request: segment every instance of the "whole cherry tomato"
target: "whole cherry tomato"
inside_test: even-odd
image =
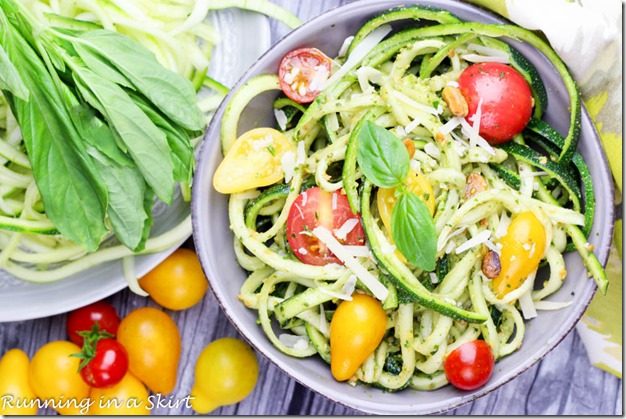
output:
[[[149,415],[153,403],[149,400],[149,392],[141,381],[128,372],[121,381],[111,387],[105,388],[93,388],[91,391],[91,398],[93,403],[89,411],[89,415]]]
[[[354,294],[351,301],[342,301],[333,315],[330,326],[331,371],[334,378],[339,381],[345,381],[352,377],[363,363],[374,351],[383,339],[386,329],[387,316],[380,302],[371,296],[360,294]]]
[[[289,212],[286,224],[288,242],[293,252],[302,262],[313,265],[325,265],[329,263],[343,264],[323,243],[310,233],[318,226],[323,226],[332,232],[339,229],[350,220],[354,220],[354,227],[346,234],[345,238],[337,238],[342,244],[353,245],[364,245],[365,239],[364,232],[358,216],[352,213],[346,196],[338,191],[330,192],[324,191],[317,186],[303,191],[294,201]]]
[[[177,378],[177,372],[181,349],[181,340],[180,333],[176,324],[168,314],[155,308],[145,307],[134,310],[123,319],[118,330],[117,340],[127,349],[129,360],[129,369],[132,374],[139,379],[151,390],[155,393],[169,394],[174,388]]]
[[[219,192],[225,194],[237,193],[256,188],[271,185],[283,179],[284,173],[282,162],[283,157],[287,152],[295,153],[295,144],[282,133],[274,129],[268,128],[255,128],[241,135],[233,144],[218,167],[213,178],[213,186]]]
[[[123,346],[117,340],[110,338],[100,338],[94,343],[87,343],[83,348],[81,355],[84,359],[81,365],[80,373],[85,382],[91,386],[97,388],[111,387],[121,381],[128,371],[128,357],[127,352]]]
[[[484,340],[475,340],[463,344],[451,352],[446,358],[444,362],[444,370],[446,377],[451,384],[460,389],[465,390],[474,390],[484,385],[492,375],[494,366],[494,358],[490,347]]]
[[[203,271],[197,255],[194,251],[184,248],[179,248],[147,274],[139,280],[140,287],[148,292],[153,300],[163,307],[172,310],[184,310],[198,303],[205,296],[208,286],[208,282]]]
[[[79,335],[79,332],[92,330],[95,323],[97,323],[99,330],[109,333],[115,337],[120,323],[119,317],[114,307],[104,301],[99,301],[75,310],[69,313],[66,324],[67,332],[69,339],[82,348],[84,341],[83,337]]]
[[[293,100],[299,103],[308,103],[313,101],[318,95],[322,89],[324,84],[330,75],[331,67],[331,60],[322,52],[315,48],[301,48],[292,51],[285,55],[279,66],[279,79],[281,88],[286,95]]]
[[[459,88],[467,102],[469,111],[465,119],[471,124],[479,106],[481,113],[479,134],[491,144],[499,144],[507,141],[522,131],[531,117],[533,104],[533,99],[530,87],[521,74],[511,67],[505,64],[493,62],[472,64],[462,72],[458,80]]]
[[[510,292],[520,287],[526,278],[537,269],[544,255],[546,247],[546,232],[544,226],[534,213],[530,211],[520,213],[513,218],[500,242],[502,246],[500,257],[501,270],[498,276],[492,280],[492,287],[499,299]]]
[[[11,349],[4,354],[0,361],[0,402],[0,415],[36,415],[38,408],[37,398],[29,382],[29,359],[26,353],[19,349]]]
[[[233,338],[222,338],[208,344],[198,357],[195,369],[195,382],[191,392],[191,406],[197,413],[205,414],[221,406],[237,403],[247,397],[254,388],[258,377],[258,363],[253,350],[243,341]]]
[[[53,341],[42,346],[34,355],[29,366],[29,381],[32,388],[40,400],[47,400],[59,413],[70,415],[86,414],[91,404],[90,395],[90,387],[82,378],[79,372],[80,359],[72,355],[78,353],[81,349],[74,343],[67,341]]]

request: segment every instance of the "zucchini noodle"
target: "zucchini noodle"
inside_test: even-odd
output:
[[[557,291],[566,275],[563,253],[571,236],[580,248],[582,239],[573,233],[586,223],[576,196],[555,177],[503,147],[493,147],[477,136],[478,128],[453,115],[441,92],[447,86],[454,86],[462,71],[475,62],[520,63],[519,53],[490,35],[500,33],[499,25],[480,25],[486,28],[478,33],[463,33],[453,17],[447,16],[450,25],[442,24],[441,36],[433,24],[422,39],[419,28],[390,34],[383,41],[377,39],[364,56],[335,57],[335,76],[310,105],[284,106],[286,98],[280,97],[273,107],[291,112],[289,122],[279,121],[278,129],[306,151],[306,159],[296,166],[293,178],[283,183],[230,195],[229,215],[237,261],[250,274],[241,287],[239,298],[251,310],[258,310],[259,322],[269,339],[280,351],[297,358],[319,354],[324,361],[330,362],[328,325],[340,301],[350,299],[353,293],[375,294],[361,279],[351,263],[315,266],[301,262],[295,253],[285,238],[287,215],[297,195],[313,185],[327,192],[340,190],[348,196],[352,211],[361,214],[370,251],[352,256],[388,290],[381,302],[387,313],[387,331],[380,345],[364,362],[349,382],[370,384],[392,392],[404,389],[433,390],[448,384],[443,367],[446,356],[465,342],[482,339],[489,344],[496,360],[515,352],[523,343],[526,311],[519,301],[539,302]],[[428,273],[401,258],[383,224],[375,198],[379,190],[365,179],[356,162],[355,140],[364,120],[371,120],[414,145],[411,169],[424,175],[435,195],[433,218],[437,235],[437,261],[447,268]],[[530,210],[546,229],[546,250],[543,256],[547,279],[534,281],[538,271],[532,272],[519,287],[499,299],[480,263],[488,250],[500,254],[499,240],[504,236],[512,218]],[[261,75],[245,84],[235,95],[222,121],[222,144],[225,151],[234,143],[237,124],[246,104],[257,95],[276,86],[275,75]],[[380,39],[380,33],[366,24],[357,37],[364,46],[368,41],[368,30]],[[391,277],[401,277],[420,298],[407,295]],[[485,187],[470,192],[469,175],[481,177]],[[513,140],[523,147],[526,139],[525,131]],[[532,88],[539,92],[544,88],[536,78]],[[544,309],[554,304],[537,304]],[[337,69],[348,62],[349,69]]]

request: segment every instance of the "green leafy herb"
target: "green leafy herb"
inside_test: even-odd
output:
[[[368,180],[379,187],[388,188],[396,187],[399,197],[392,211],[391,223],[392,237],[399,251],[413,264],[427,271],[433,271],[436,266],[436,251],[437,237],[433,219],[425,203],[416,195],[408,190],[404,183],[410,168],[408,151],[400,139],[387,130],[367,120],[359,133],[358,140],[358,152],[357,159],[360,168]]]
[[[384,128],[377,125],[371,121],[367,121],[361,130],[358,139],[357,161],[360,168],[370,182],[380,187],[388,188],[403,184],[408,174],[409,168],[409,157],[408,152],[400,139]]]
[[[168,204],[172,202],[176,182],[190,182],[194,166],[191,136],[198,135],[204,124],[192,82],[161,66],[151,52],[124,35],[102,29],[95,25],[64,21],[61,27],[44,24],[33,18],[21,2],[14,0],[0,0],[0,86],[21,128],[26,149],[47,216],[62,234],[94,252],[111,229],[123,244],[135,251],[143,249],[153,223],[151,211],[155,196]]]
[[[426,205],[418,196],[412,193],[402,193],[399,198],[392,211],[391,224],[392,236],[399,251],[413,264],[427,271],[433,271],[436,266],[436,259],[437,237],[434,222]]]

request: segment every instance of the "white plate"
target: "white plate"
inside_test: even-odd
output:
[[[122,269],[121,260],[100,265],[66,279],[48,284],[36,284],[24,282],[13,277],[4,271],[0,271],[0,322],[24,320],[38,318],[63,313],[102,299],[124,289],[127,285]],[[228,86],[232,86],[241,75],[270,45],[270,30],[267,18],[261,15],[236,9],[228,9],[211,14],[211,20],[222,36],[222,41],[214,51],[211,63],[210,75]],[[184,220],[190,213],[189,205],[179,195],[172,206],[161,205],[155,208],[152,235],[156,236],[166,232]],[[136,258],[136,274],[142,276],[163,260],[176,248]],[[250,34],[255,34],[251,42]]]

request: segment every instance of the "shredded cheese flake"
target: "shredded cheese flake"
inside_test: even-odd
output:
[[[255,151],[258,151],[270,146],[274,143],[274,138],[270,135],[266,135],[265,137],[255,140],[252,141],[252,146]]]
[[[520,307],[522,312],[523,317],[528,320],[533,318],[537,316],[537,314],[534,303],[531,296],[531,289],[522,294],[519,298]]]
[[[298,350],[303,350],[307,348],[309,344],[308,338],[300,336],[283,333],[284,334],[280,334],[278,338],[281,343],[287,347],[292,348]]]
[[[490,238],[491,234],[491,230],[484,230],[479,233],[475,236],[465,242],[457,247],[455,251],[456,254],[459,254],[473,247],[484,243]]]
[[[285,131],[287,128],[287,117],[285,113],[282,109],[275,109],[274,112],[275,118],[278,124],[281,131]]]
[[[351,43],[354,38],[354,36],[349,36],[344,40],[340,49],[338,53],[338,57],[344,57],[348,50]]]
[[[345,240],[348,234],[358,225],[359,221],[357,218],[351,218],[347,220],[343,223],[343,225],[338,229],[334,230],[334,236],[341,240]]]
[[[322,226],[318,226],[313,230],[313,234],[328,247],[329,250],[342,261],[347,268],[351,270],[364,285],[372,292],[375,297],[381,301],[385,300],[388,295],[388,290],[382,283],[345,250],[343,245],[339,243],[329,230]]]
[[[295,170],[295,166],[296,166],[294,153],[291,151],[286,151],[281,158],[281,166],[285,175],[285,183],[289,183],[293,177]]]

